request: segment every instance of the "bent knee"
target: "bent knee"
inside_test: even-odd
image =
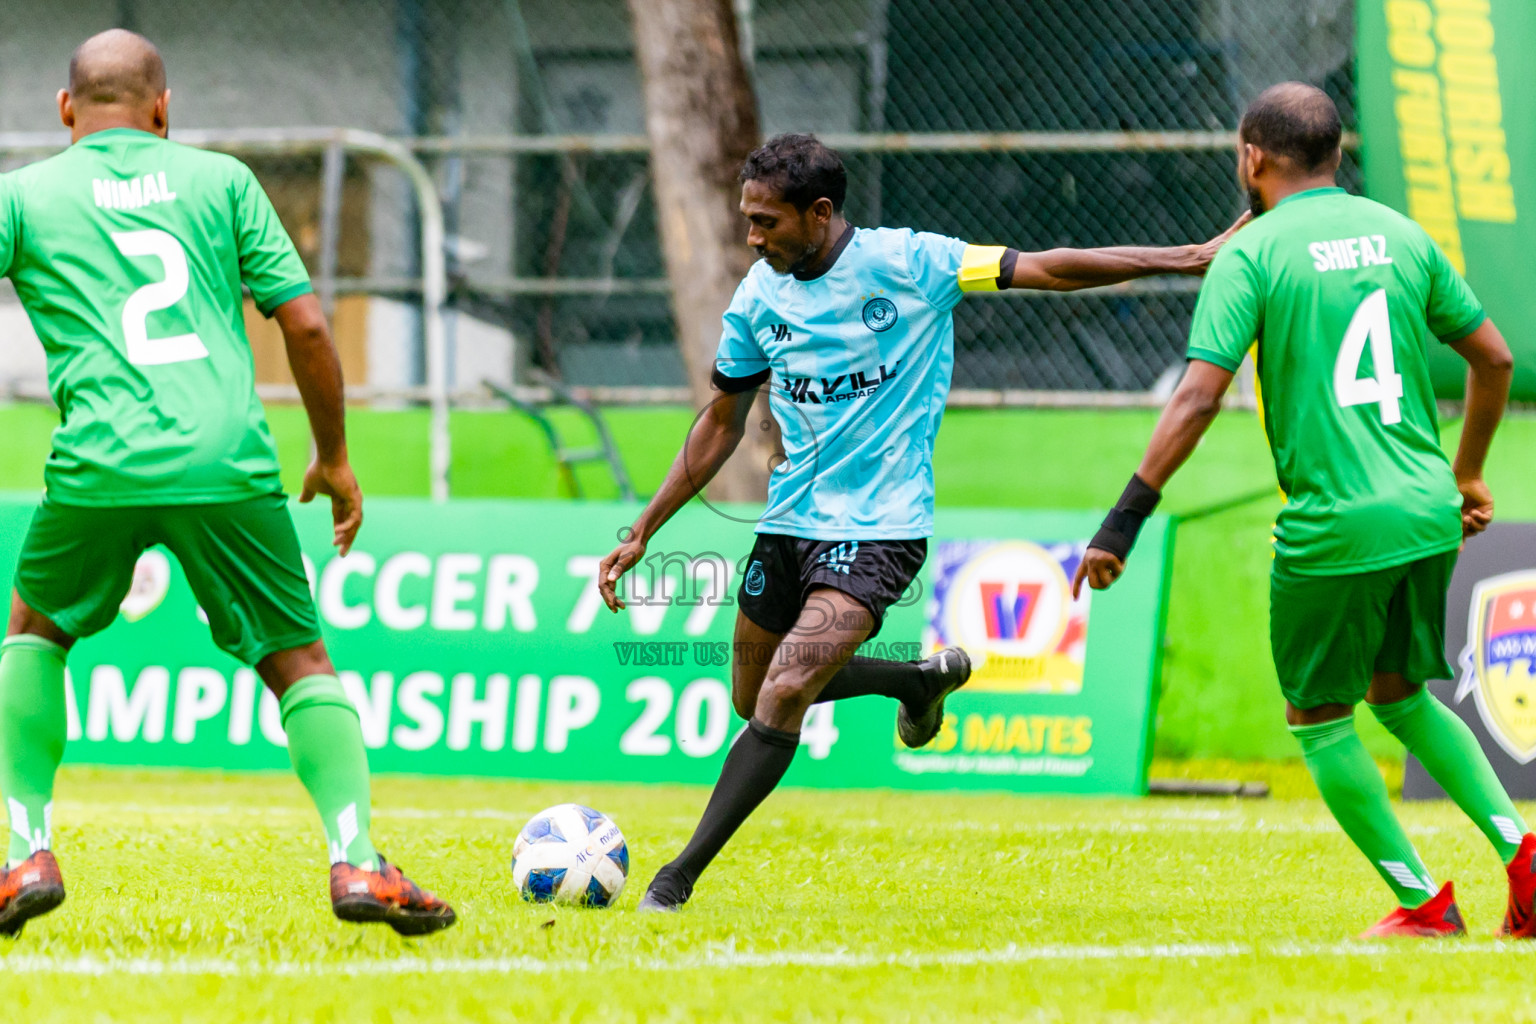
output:
[[[1322,724],[1328,722],[1351,717],[1355,714],[1353,705],[1345,704],[1325,704],[1307,708],[1300,708],[1287,701],[1285,715],[1288,726],[1293,727]]]
[[[803,711],[811,706],[822,687],[818,685],[811,674],[794,672],[776,675],[766,680],[756,705],[782,712]]]
[[[754,691],[750,692],[740,684],[739,680],[733,678],[732,695],[732,703],[735,713],[744,720],[750,720],[754,713],[758,694]]]
[[[63,630],[45,615],[29,607],[17,592],[13,592],[5,636],[29,635],[42,638],[68,650],[75,642],[76,638]]]

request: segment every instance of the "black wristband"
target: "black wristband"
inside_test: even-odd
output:
[[[1155,509],[1160,499],[1160,494],[1137,475],[1133,475],[1117,504],[1109,513],[1088,546],[1105,550],[1123,561],[1127,558],[1145,521]]]

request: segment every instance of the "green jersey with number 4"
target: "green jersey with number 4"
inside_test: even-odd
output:
[[[11,278],[46,351],[50,389],[62,415],[44,475],[50,500],[73,505],[148,505],[239,501],[280,490],[277,458],[254,384],[253,358],[244,329],[242,283],[249,287],[262,313],[311,290],[308,274],[262,189],[246,166],[231,157],[176,144],[143,131],[116,129],[89,134],[60,155],[0,177],[0,271]]]
[[[1235,371],[1255,339],[1266,429],[1286,504],[1276,523],[1276,551],[1291,572],[1307,575],[1337,575],[1378,570],[1458,548],[1461,541],[1460,498],[1452,470],[1441,448],[1428,363],[1428,346],[1461,340],[1482,324],[1486,314],[1465,281],[1420,226],[1389,208],[1333,187],[1293,195],[1240,231],[1213,260],[1197,301],[1188,356]]]

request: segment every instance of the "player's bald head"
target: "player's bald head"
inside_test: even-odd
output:
[[[68,92],[76,107],[105,105],[138,106],[153,104],[167,88],[164,63],[157,48],[147,39],[136,33],[122,29],[113,29],[92,36],[75,49],[70,59]]]
[[[1342,132],[1341,120],[1335,103],[1319,88],[1300,82],[1286,82],[1268,88],[1249,105],[1242,119],[1239,134],[1242,141],[1291,162],[1299,172],[1311,174],[1327,167],[1338,155]]]

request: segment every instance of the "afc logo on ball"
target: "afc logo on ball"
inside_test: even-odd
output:
[[[1536,644],[1536,570],[1526,570],[1481,580],[1474,588],[1469,611],[1467,644],[1460,658],[1462,674],[1454,699],[1458,703],[1473,694],[1480,715],[1490,734],[1510,756],[1523,765],[1536,759]]]
[[[1075,602],[1070,595],[1069,575],[1081,557],[1080,544],[1060,544],[1047,547],[1024,540],[943,542],[937,558],[934,602],[924,647],[931,651],[950,644],[960,645],[973,655],[974,671],[968,688],[974,691],[1070,693],[1081,692],[1090,594]]]

